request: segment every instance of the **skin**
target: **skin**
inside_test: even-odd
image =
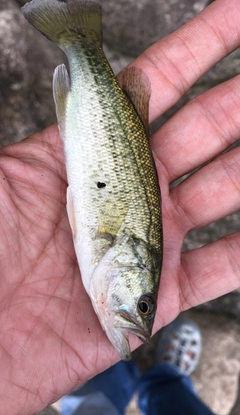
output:
[[[1,274],[0,287],[0,365],[1,369],[0,386],[1,413],[10,415],[35,413],[91,377],[118,361],[118,356],[103,332],[82,285],[73,248],[71,233],[65,209],[66,180],[61,143],[56,124],[20,143],[0,149],[0,235],[0,264]],[[239,254],[240,236],[237,232],[201,249],[180,254],[184,237],[189,230],[200,227],[235,211],[240,208],[240,147],[224,155],[217,156],[240,136],[240,77],[238,76],[196,98],[179,111],[150,138],[161,183],[163,202],[163,216],[165,244],[164,261],[155,330],[171,322],[180,312],[240,287],[240,258]],[[173,34],[155,44],[137,59],[133,64],[143,69],[151,81],[152,93],[150,104],[150,116],[151,122],[173,105],[198,78],[217,62],[240,45],[240,0],[217,0],[190,22]],[[169,192],[168,185],[176,178],[214,159],[184,182]],[[132,349],[138,345],[138,340],[133,340]]]

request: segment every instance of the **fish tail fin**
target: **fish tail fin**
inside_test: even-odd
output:
[[[22,8],[22,12],[27,21],[42,33],[46,37],[50,40],[56,43],[61,47],[66,48],[78,39],[88,39],[93,41],[101,46],[102,42],[101,13],[101,9],[100,5],[91,1],[65,0],[32,0],[31,2],[27,3]]]

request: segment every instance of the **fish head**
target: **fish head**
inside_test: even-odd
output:
[[[122,360],[129,360],[131,357],[129,342],[129,334],[136,335],[142,342],[148,343],[152,332],[152,328],[157,306],[157,300],[156,287],[154,290],[154,280],[153,276],[148,270],[137,267],[121,267],[108,270],[103,279],[104,283],[99,285],[94,301],[92,297],[92,302],[101,324],[109,339],[117,351]]]

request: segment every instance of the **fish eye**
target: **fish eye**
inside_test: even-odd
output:
[[[146,315],[144,316],[150,315],[153,311],[155,307],[154,306],[154,301],[152,297],[145,295],[141,297],[138,302],[138,308],[141,314]]]

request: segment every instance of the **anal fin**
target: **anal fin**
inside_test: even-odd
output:
[[[67,103],[67,98],[70,91],[70,79],[66,68],[64,64],[60,64],[62,65],[57,66],[54,72],[53,79],[53,94],[56,108],[56,112],[58,123],[60,133],[62,140],[64,140],[65,130],[66,107]]]

